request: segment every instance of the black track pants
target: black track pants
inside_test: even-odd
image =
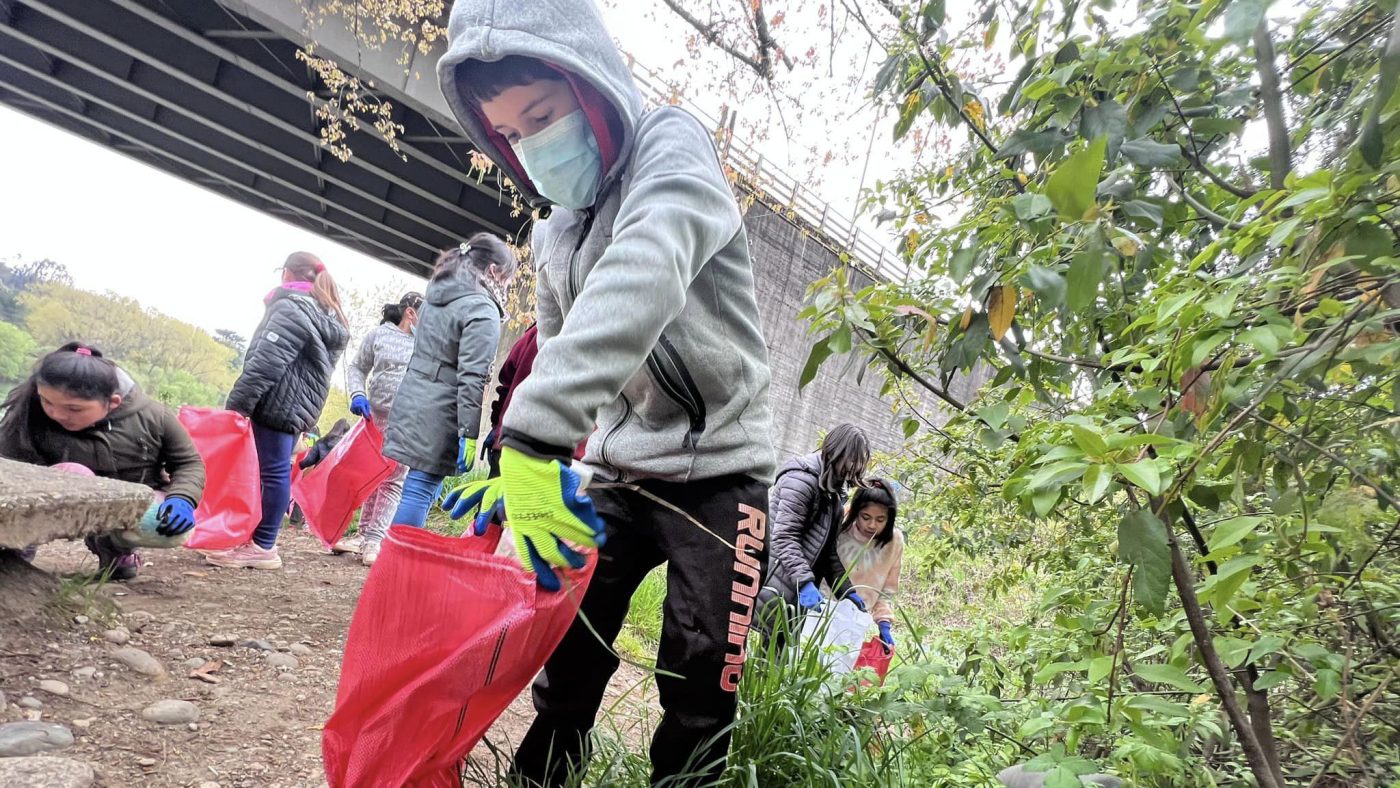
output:
[[[642,489],[689,514],[710,533],[671,509],[632,489],[602,486],[589,490],[608,532],[594,576],[582,602],[580,614],[534,684],[533,697],[538,716],[517,751],[511,773],[530,785],[561,786],[571,769],[583,770],[589,754],[587,735],[594,724],[607,684],[620,662],[581,621],[584,616],[610,646],[621,629],[634,591],[650,570],[668,560],[666,601],[656,667],[685,678],[656,677],[664,716],[651,744],[652,784],[672,786],[709,785],[723,770],[737,703],[736,694],[757,592],[766,566],[767,486],[748,477],[731,476],[691,483],[641,482]]]

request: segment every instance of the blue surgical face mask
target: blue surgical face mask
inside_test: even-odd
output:
[[[603,166],[598,143],[582,110],[578,110],[559,119],[544,129],[513,144],[512,148],[528,176],[542,196],[561,207],[578,210],[594,205]]]

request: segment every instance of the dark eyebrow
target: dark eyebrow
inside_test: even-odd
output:
[[[552,95],[544,95],[536,99],[530,103],[521,111],[521,115],[527,115],[530,113],[540,104],[551,99]]]

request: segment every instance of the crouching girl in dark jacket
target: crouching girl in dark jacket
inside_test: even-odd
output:
[[[0,457],[27,463],[61,467],[72,472],[146,485],[159,494],[140,522],[112,532],[87,536],[84,543],[98,556],[100,569],[115,581],[135,578],[139,565],[134,546],[173,547],[182,543],[195,524],[195,512],[205,484],[205,467],[191,439],[174,414],[142,392],[138,385],[123,371],[94,348],[73,342],[45,356],[29,379],[13,390],[4,402],[0,425]]]
[[[762,621],[769,632],[779,622],[798,613],[820,608],[825,600],[823,585],[837,598],[851,599],[863,611],[866,605],[852,585],[837,549],[848,488],[861,482],[871,455],[865,433],[851,424],[842,424],[829,431],[818,452],[793,458],[781,467],[770,493],[770,563],[758,600]]]
[[[260,467],[262,518],[249,543],[226,550],[205,552],[206,560],[215,566],[278,569],[282,563],[275,544],[290,503],[292,453],[299,434],[314,427],[326,402],[334,369],[349,340],[347,324],[335,283],[322,262],[311,253],[297,252],[288,257],[282,269],[282,284],[266,297],[266,314],[250,341],[243,370],[228,397],[227,408],[251,419]]]
[[[400,502],[391,523],[424,527],[428,511],[447,476],[470,472],[476,458],[484,392],[491,371],[500,337],[503,295],[515,273],[518,261],[508,246],[497,237],[481,232],[464,244],[440,254],[424,296],[411,358],[395,398],[385,436],[384,455],[409,468]]]

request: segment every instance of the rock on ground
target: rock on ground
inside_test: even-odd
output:
[[[268,665],[274,668],[294,670],[300,666],[300,662],[296,657],[289,653],[274,652],[267,655],[266,660]]]
[[[167,673],[158,660],[145,651],[130,647],[124,647],[113,652],[112,657],[133,671],[139,674],[154,678],[163,676]]]
[[[147,707],[141,712],[141,716],[148,721],[169,725],[184,724],[195,722],[199,719],[199,709],[192,703],[184,700],[169,699],[159,701]]]
[[[103,637],[109,642],[118,645],[124,645],[130,641],[130,633],[124,626],[105,631]]]
[[[85,763],[66,758],[52,757],[17,757],[0,760],[0,784],[9,788],[88,788],[94,784],[96,778],[93,768]]]
[[[47,679],[38,682],[38,689],[44,692],[61,697],[67,697],[70,693],[70,688],[66,683],[57,680]]]
[[[25,709],[34,710],[43,709],[43,703],[38,699],[31,696],[24,696],[17,703],[18,706]]]
[[[42,752],[66,748],[74,744],[74,737],[67,727],[58,724],[39,722],[15,722],[0,725],[0,758],[33,755]],[[9,785],[1,781],[0,785]]]

